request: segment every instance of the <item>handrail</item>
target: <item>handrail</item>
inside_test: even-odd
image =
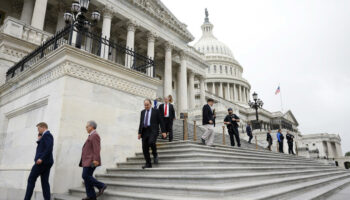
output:
[[[123,65],[131,62],[130,68],[139,72],[147,74],[147,68],[153,68],[153,74],[148,74],[153,77],[155,76],[155,63],[152,59],[140,54],[129,48],[109,40],[105,36],[104,38],[97,34],[91,32],[84,29],[79,29],[74,25],[67,25],[65,28],[58,32],[53,36],[43,43],[37,48],[9,69],[6,74],[6,79],[7,81],[36,63],[45,56],[64,44],[73,45],[78,48],[86,51],[90,53]],[[126,59],[117,59],[116,60],[117,56],[124,58]]]

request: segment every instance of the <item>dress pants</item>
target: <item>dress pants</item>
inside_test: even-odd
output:
[[[206,130],[202,136],[201,138],[205,140],[207,146],[208,145],[210,146],[213,145],[215,136],[214,130],[214,126],[211,124],[208,124],[204,125],[204,127]]]
[[[171,142],[173,139],[173,133],[172,129],[173,123],[173,119],[170,119],[169,117],[165,117],[163,118],[165,126],[165,130],[168,134],[169,132],[169,141]]]
[[[294,154],[293,149],[293,142],[288,142],[288,150],[289,154]]]
[[[248,143],[251,143],[251,141],[253,137],[252,133],[248,133],[247,135],[249,136],[249,140]]]
[[[283,153],[283,141],[279,141],[278,144],[279,142],[279,152],[282,153]]]
[[[266,147],[270,150],[268,151],[271,151],[272,142],[270,141],[268,141],[268,147]]]
[[[157,135],[154,136],[152,133],[152,131],[151,127],[146,127],[148,128],[143,128],[142,141],[142,145],[143,153],[146,163],[147,164],[151,164],[151,160],[150,156],[149,149],[151,146],[153,156],[154,158],[158,157],[157,151],[156,144]]]
[[[96,168],[94,167],[83,167],[82,177],[84,181],[87,197],[92,198],[96,198],[96,194],[94,188],[95,187],[99,188],[97,189],[101,189],[106,185],[103,183],[98,181],[93,177],[93,173]]]
[[[32,196],[36,181],[39,176],[41,177],[41,182],[44,200],[50,200],[50,189],[49,180],[50,170],[52,166],[52,164],[39,164],[41,165],[34,164],[28,178],[28,182],[25,196],[24,200],[30,200]]]
[[[234,136],[238,145],[239,148],[241,146],[239,134],[238,129],[237,127],[229,127],[228,130],[230,136],[231,146],[235,146],[234,138]]]

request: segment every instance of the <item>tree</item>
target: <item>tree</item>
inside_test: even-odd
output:
[[[350,152],[346,152],[345,155],[346,156],[350,156]]]

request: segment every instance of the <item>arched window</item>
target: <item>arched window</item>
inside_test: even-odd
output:
[[[220,64],[220,73],[222,73],[222,66]]]
[[[225,68],[225,73],[228,74],[228,69],[226,65]]]
[[[208,66],[208,73],[210,73],[210,66]]]
[[[232,66],[231,65],[230,70],[231,76],[233,73]]]
[[[214,65],[214,73],[218,72],[217,71],[216,65]]]

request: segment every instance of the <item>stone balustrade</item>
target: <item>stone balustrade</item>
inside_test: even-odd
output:
[[[4,22],[4,23],[0,28],[0,33],[4,33],[12,36],[26,41],[34,44],[39,45],[53,35],[51,34],[31,26],[20,20],[16,19],[12,17],[7,17]]]

